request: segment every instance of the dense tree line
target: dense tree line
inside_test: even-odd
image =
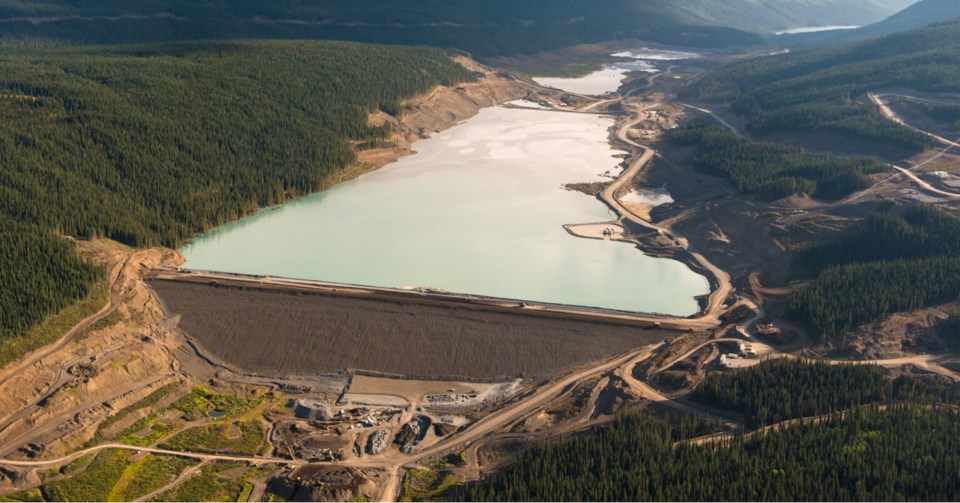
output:
[[[868,41],[821,49],[760,58],[725,67],[683,90],[684,97],[715,101],[732,101],[734,110],[748,119],[747,131],[760,135],[780,131],[798,133],[827,133],[869,144],[872,149],[894,147],[902,151],[916,151],[932,145],[931,139],[922,134],[884,119],[871,104],[855,100],[867,92],[885,87],[907,87],[933,92],[951,92],[960,86],[960,20]]]
[[[136,246],[158,244],[174,246],[193,234],[294,196],[319,190],[355,159],[349,140],[365,141],[384,136],[388,130],[367,126],[367,113],[443,84],[455,84],[471,76],[441,51],[322,42],[239,42],[231,43],[178,44],[105,50],[70,50],[0,58],[0,183],[0,213],[19,221],[31,221],[73,236],[105,236]]]
[[[811,6],[809,0],[787,0],[772,6],[757,3],[753,0],[728,0],[721,2],[698,0],[596,0],[588,4],[577,0],[487,0],[483,2],[464,0],[422,0],[405,4],[402,8],[387,9],[375,0],[332,1],[304,0],[276,0],[269,2],[250,0],[196,0],[189,2],[173,2],[169,0],[139,0],[132,2],[121,0],[0,0],[0,19],[33,16],[102,16],[168,14],[181,18],[208,19],[218,15],[233,26],[249,20],[297,20],[303,23],[316,22],[369,24],[377,26],[418,25],[429,30],[441,22],[451,24],[450,28],[497,24],[512,18],[532,28],[546,21],[565,24],[570,36],[579,36],[584,29],[577,24],[594,24],[593,19],[615,21],[616,27],[633,25],[633,29],[644,28],[665,22],[684,22],[690,29],[708,26],[729,26],[755,33],[795,26],[817,26],[830,24],[838,19],[863,23],[877,18],[877,12],[893,12],[900,0],[827,0],[826,5]]]
[[[936,328],[939,335],[950,348],[956,352],[960,352],[960,313],[955,312],[951,313],[950,317],[937,323]]]
[[[762,362],[756,366],[736,372],[710,374],[690,395],[691,399],[722,409],[743,413],[752,427],[778,423],[788,419],[817,416],[853,406],[890,400],[892,396],[892,382],[884,369],[870,365],[832,365],[821,362],[811,362],[789,359],[775,359]]]
[[[459,48],[481,57],[545,51],[580,44],[622,39],[639,39],[670,44],[701,47],[759,44],[763,42],[757,35],[730,28],[708,26],[667,1],[597,0],[588,3],[577,0],[420,0],[386,8],[381,0],[324,1],[276,0],[272,2],[219,0],[180,2],[161,1],[81,0],[25,1],[0,1],[3,32],[10,45],[26,40],[42,40],[80,44],[120,44],[190,40],[261,39],[331,39],[378,43]],[[45,22],[30,22],[38,18],[46,18]]]
[[[915,205],[904,210],[902,214],[892,211],[878,211],[847,228],[843,232],[816,243],[796,250],[792,267],[794,276],[798,278],[814,277],[821,271],[830,266],[886,260],[902,260],[948,256],[960,256],[960,219],[933,206],[927,205]]]
[[[804,194],[821,199],[834,200],[871,185],[868,174],[881,171],[884,167],[873,158],[851,158],[817,157],[806,155],[801,148],[769,143],[755,142],[738,137],[724,128],[698,119],[687,126],[670,132],[670,140],[682,146],[697,146],[697,154],[694,163],[698,170],[705,173],[726,178],[738,191],[754,195],[763,200],[774,200],[795,194]]]
[[[949,105],[925,103],[919,103],[918,105],[923,112],[930,117],[936,120],[948,123],[960,127],[960,106],[954,105]]]
[[[0,345],[5,339],[21,334],[34,325],[42,321],[49,313],[66,307],[85,295],[92,284],[102,276],[103,271],[80,258],[75,245],[50,231],[31,224],[16,222],[4,215],[0,215],[0,270]]]
[[[460,496],[464,501],[901,501],[956,500],[960,495],[957,474],[960,469],[960,423],[954,408],[899,405],[883,411],[872,408],[854,409],[843,417],[836,416],[824,422],[810,422],[732,442],[701,445],[675,444],[676,428],[665,421],[640,414],[623,415],[609,428],[551,444],[542,445],[522,454],[514,465],[465,488]]]
[[[821,339],[836,338],[864,324],[881,320],[891,314],[955,300],[960,296],[960,257],[938,257],[929,259],[884,261],[852,264],[827,268],[813,281],[804,287],[791,298],[790,307],[793,314],[808,324]]]
[[[927,306],[955,299],[960,293],[960,219],[929,205],[916,205],[899,214],[892,212],[878,212],[855,224],[839,235],[797,251],[792,268],[795,278],[814,278],[791,301],[792,312],[809,326],[819,338],[835,338],[863,324],[878,321],[893,313]]]
[[[102,49],[73,49],[0,56],[0,220],[6,243],[0,264],[0,339],[15,335],[84,294],[96,273],[76,257],[76,252],[52,233],[81,237],[105,236],[134,246],[155,245],[175,246],[194,234],[297,195],[321,189],[356,159],[349,142],[373,141],[388,134],[390,130],[366,125],[367,114],[379,108],[397,108],[400,101],[441,84],[453,85],[473,77],[438,49],[387,47],[328,42],[219,42]]]
[[[720,409],[742,413],[750,426],[756,427],[773,424],[796,418],[814,417],[857,406],[892,401],[923,401],[956,403],[958,395],[957,386],[947,386],[910,377],[890,378],[886,370],[878,366],[853,364],[833,365],[823,362],[788,359],[771,359],[752,367],[734,372],[711,374],[697,386],[689,398]]]

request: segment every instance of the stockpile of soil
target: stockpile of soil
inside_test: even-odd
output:
[[[314,465],[309,465],[295,471],[288,476],[271,479],[268,484],[268,490],[273,493],[288,501],[347,501],[361,498],[369,499],[375,489],[375,485],[358,470],[350,468]]]

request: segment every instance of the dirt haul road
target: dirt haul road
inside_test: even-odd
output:
[[[663,342],[636,349],[559,378],[533,391],[528,395],[479,420],[466,430],[448,437],[416,454],[410,456],[394,453],[372,459],[358,459],[332,465],[385,469],[388,475],[382,486],[384,500],[395,498],[399,491],[401,468],[475,442],[542,408],[567,392],[579,382],[619,370],[626,380],[630,370],[636,363],[648,358]],[[529,310],[546,310],[583,317],[594,317],[667,324],[693,329],[708,329],[718,326],[721,306],[732,290],[728,276],[699,255],[694,255],[703,267],[714,274],[719,285],[713,293],[703,316],[693,319],[669,318],[621,313],[588,313],[551,306],[530,306]],[[42,460],[0,460],[0,464],[15,467],[47,467],[60,465],[86,455],[113,448],[195,459],[203,462],[216,461],[232,461],[256,464],[280,464],[290,466],[303,466],[307,461],[267,457],[217,455],[128,446],[114,443],[107,443],[54,459]],[[687,248],[682,239],[673,237],[669,229],[661,228],[629,212],[617,199],[616,192],[629,184],[655,154],[654,150],[630,140],[627,133],[641,121],[635,116],[620,125],[616,135],[625,144],[637,149],[637,157],[604,195],[604,199],[626,219],[677,240],[679,247]],[[304,282],[271,278],[245,278],[256,283],[281,286],[312,287]],[[372,293],[365,289],[355,289],[342,285],[317,286],[342,294],[366,295]],[[62,341],[22,363],[31,365],[58,351],[66,342]],[[662,399],[656,392],[645,385],[630,382],[631,386],[636,386],[642,393],[657,399]],[[97,319],[90,318],[74,328],[68,336],[81,332]],[[211,274],[210,277],[228,281],[238,281],[236,276]],[[14,375],[15,370],[7,369],[6,376]],[[168,269],[165,274],[181,275]],[[595,402],[596,396],[594,392],[590,400]]]
[[[631,185],[633,180],[657,153],[653,148],[639,144],[629,138],[629,131],[644,120],[639,116],[641,112],[661,105],[661,103],[652,103],[636,109],[630,119],[626,120],[618,129],[616,135],[621,142],[639,151],[640,155],[608,186],[600,194],[601,199],[624,219],[656,232],[672,240],[678,248],[685,249],[699,265],[713,276],[716,286],[709,296],[707,306],[702,315],[690,320],[700,322],[696,328],[703,329],[719,325],[719,317],[723,304],[733,291],[730,275],[713,264],[702,255],[689,250],[689,243],[684,239],[677,236],[669,229],[658,226],[633,213],[620,202],[617,195],[621,190]]]
[[[399,487],[400,471],[402,467],[446,452],[460,445],[466,445],[494,432],[555,399],[571,386],[585,379],[606,373],[624,365],[649,358],[655,350],[665,344],[661,342],[608,360],[598,365],[574,373],[538,389],[525,398],[481,419],[465,431],[453,435],[418,453],[407,455],[397,452],[371,459],[359,459],[337,463],[320,463],[359,468],[385,468],[389,474],[384,484],[382,501],[391,501],[396,497]],[[131,446],[117,443],[106,443],[58,458],[43,460],[1,459],[0,466],[23,467],[53,467],[68,463],[80,457],[107,449],[120,449],[161,455],[182,457],[204,461],[226,461],[250,463],[255,465],[278,464],[293,466],[307,465],[307,461],[271,457],[239,456],[195,453],[156,448]]]
[[[927,135],[946,146],[940,153],[922,163],[908,169],[893,165],[888,166],[899,172],[877,182],[865,189],[851,194],[841,200],[830,203],[823,203],[806,209],[806,211],[819,211],[849,205],[877,192],[884,185],[896,179],[902,174],[928,193],[952,199],[960,199],[960,194],[945,191],[935,188],[915,175],[913,171],[941,157],[954,147],[960,147],[960,143],[954,142],[929,132],[921,130],[904,122],[881,98],[888,96],[905,98],[923,102],[936,103],[940,102],[898,94],[883,93],[877,94],[871,92],[866,95],[876,105],[883,116],[897,123]],[[683,103],[676,103],[677,105],[701,112],[710,116],[737,136],[743,137],[740,131],[721,117],[707,109]],[[795,208],[766,204],[765,208],[773,210]]]
[[[960,194],[937,189],[917,176],[913,171],[943,156],[954,147],[960,147],[958,143],[927,131],[922,130],[907,123],[886,104],[882,101],[883,97],[889,96],[930,103],[937,103],[933,101],[899,94],[877,94],[870,92],[868,97],[879,109],[883,116],[899,124],[931,137],[946,147],[936,155],[927,160],[908,169],[893,165],[892,167],[902,173],[927,192],[952,199],[960,199]]]
[[[388,457],[396,462],[387,470],[390,475],[381,495],[381,501],[394,501],[399,491],[399,471],[403,465],[414,464],[423,459],[439,455],[459,445],[466,445],[492,433],[531,412],[554,399],[570,386],[582,380],[614,370],[628,362],[649,358],[655,350],[664,344],[658,343],[618,357],[591,368],[572,374],[537,390],[528,397],[485,417],[463,432],[446,438],[442,441],[409,457],[396,452]],[[343,464],[346,466],[361,467],[382,467],[387,460],[361,460]]]

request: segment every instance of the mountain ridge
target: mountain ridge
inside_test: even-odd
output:
[[[210,0],[190,2],[183,0],[125,2],[118,0],[0,0],[0,40],[8,46],[147,43],[207,39],[339,39],[370,43],[435,46],[462,49],[481,57],[536,52],[581,44],[631,38],[689,47],[721,47],[763,44],[757,33],[800,26],[859,23],[876,20],[913,0],[785,0],[775,3],[747,0],[599,0],[588,3],[575,0],[426,0],[385,9],[375,0],[287,0],[265,3],[248,0]]]
[[[890,15],[910,6],[916,0],[781,0],[775,3],[752,0],[684,0],[678,1],[660,0],[664,5],[668,5],[690,18],[716,25],[727,26],[755,32],[772,32],[780,30],[803,27],[841,25],[862,25],[880,21]]]
[[[863,40],[892,34],[943,22],[960,17],[960,3],[955,0],[920,0],[920,1],[893,15],[879,22],[853,30],[834,30],[823,32],[787,35],[783,35],[779,38],[785,46],[804,47],[818,46]]]

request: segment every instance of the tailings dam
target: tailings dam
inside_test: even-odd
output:
[[[170,315],[179,318],[179,325],[205,357],[238,372],[277,377],[326,374],[347,370],[361,370],[412,377],[466,380],[545,376],[574,365],[594,361],[677,335],[679,331],[657,323],[548,312],[423,296],[408,292],[392,294],[340,288],[322,288],[306,283],[300,286],[277,284],[271,280],[177,273],[157,273],[148,281]]]

